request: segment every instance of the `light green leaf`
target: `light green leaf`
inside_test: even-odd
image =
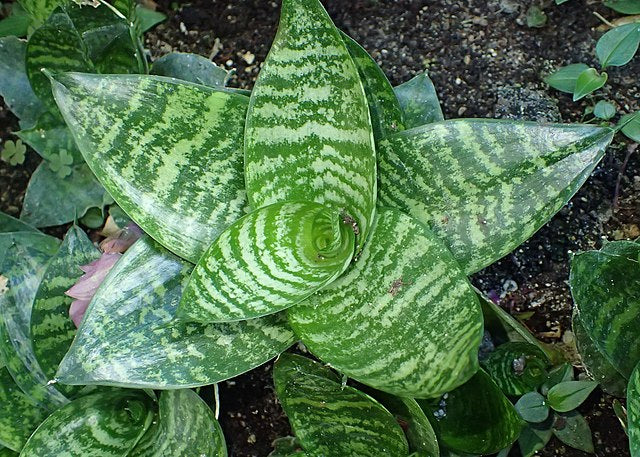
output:
[[[16,135],[35,150],[42,158],[49,159],[53,156],[58,154],[63,150],[72,156],[74,164],[82,164],[84,160],[77,147],[70,131],[62,119],[59,114],[52,114],[46,111],[38,119],[33,127],[16,132]]]
[[[294,354],[283,354],[274,364],[274,382],[277,395],[296,435],[305,451],[312,455],[321,455],[325,457],[378,457],[382,454],[392,456],[408,456],[408,446],[402,430],[390,413],[374,399],[352,387],[344,386],[334,378],[322,376],[314,366],[319,363]]]
[[[609,66],[621,66],[627,64],[633,57],[637,51],[640,44],[640,23],[635,23],[627,24],[616,27],[604,34],[598,41],[596,45],[596,53],[603,69]]]
[[[635,112],[637,113],[632,114],[628,114],[622,117],[618,125],[624,125],[621,129],[622,133],[632,140],[636,142],[640,142],[640,111]]]
[[[605,120],[611,119],[616,114],[616,109],[614,105],[607,101],[601,100],[594,106],[593,113],[597,118]]]
[[[354,220],[358,250],[362,249],[375,213],[376,183],[376,160],[370,116],[366,96],[357,70],[340,34],[318,0],[284,0],[278,33],[252,92],[245,130],[245,176],[247,192],[251,206],[255,209],[277,202],[299,200],[316,202],[342,210]]]
[[[550,389],[547,395],[547,402],[550,407],[559,412],[567,412],[575,409],[582,404],[593,390],[598,386],[597,382],[589,381],[565,381],[554,386]]]
[[[147,233],[171,251],[195,263],[222,231],[242,216],[247,203],[244,189],[242,139],[247,100],[245,96],[219,91],[206,87],[155,76],[109,76],[66,74],[55,76],[54,91],[61,110],[85,159],[98,178],[123,210]]]
[[[550,419],[541,424],[532,423],[527,424],[522,431],[518,440],[518,444],[523,457],[531,457],[538,451],[544,448],[550,440],[553,435],[551,427],[552,425],[552,420]]]
[[[598,73],[596,69],[590,68],[585,70],[578,76],[573,96],[573,101],[577,101],[581,99],[604,86],[607,80],[608,76],[606,72]]]
[[[357,380],[374,388],[398,395],[425,398],[441,394],[458,386],[468,380],[478,368],[477,353],[482,335],[482,318],[474,292],[448,251],[430,230],[410,217],[395,209],[381,208],[371,229],[371,237],[358,259],[343,276],[306,300],[288,310],[289,319],[294,330],[311,352],[338,370]]]
[[[505,394],[512,396],[518,396],[537,389],[545,379],[546,371],[549,361],[545,353],[536,346],[525,342],[507,342],[497,347],[482,363],[483,367]]]
[[[182,456],[205,457],[227,457],[225,442],[221,428],[212,411],[206,404],[194,391],[187,389],[163,391],[160,395],[158,416],[133,450],[129,453],[127,457],[178,457]]]
[[[44,410],[35,405],[17,386],[6,368],[2,367],[0,370],[0,446],[4,446],[17,452],[23,447],[29,437],[41,422],[46,418],[47,414]]]
[[[544,26],[547,22],[547,16],[542,8],[536,5],[531,5],[528,9],[526,13],[526,23],[528,27],[533,28],[539,28]]]
[[[223,68],[218,66],[208,59],[196,54],[175,52],[165,55],[154,62],[151,68],[151,74],[176,78],[182,80],[215,88],[220,88],[224,87],[231,74]]]
[[[221,234],[199,261],[184,292],[178,312],[178,317],[188,321],[209,322],[223,322],[255,318],[283,310],[302,301],[338,277],[348,266],[353,256],[354,248],[354,235],[351,225],[343,223],[339,212],[316,203],[306,202],[287,202],[270,205],[257,210],[239,220]]]
[[[479,370],[471,379],[461,386],[434,400],[418,400],[420,405],[431,422],[438,437],[439,444],[455,451],[473,454],[490,454],[495,453],[515,442],[519,435],[524,423],[513,406],[491,379],[484,371]]]
[[[12,36],[23,37],[27,35],[32,20],[28,13],[23,9],[19,3],[10,3],[4,7],[10,10],[9,14],[0,20],[0,37]]]
[[[544,78],[545,82],[552,87],[562,92],[573,94],[575,91],[577,80],[580,74],[585,70],[590,69],[588,65],[581,63],[571,64],[560,68],[553,73]]]
[[[547,405],[544,397],[536,391],[525,393],[516,403],[515,408],[521,418],[530,423],[538,423],[543,422],[549,417],[549,408]]]
[[[57,410],[42,423],[30,438],[20,453],[20,457],[58,457],[65,456],[118,457],[127,455],[150,425],[155,413],[152,399],[145,392],[137,391],[118,390],[98,393],[79,398]]]
[[[113,268],[94,296],[71,348],[61,363],[57,376],[60,382],[73,385],[94,384],[168,389],[212,384],[238,375],[258,366],[279,354],[294,342],[294,337],[282,315],[227,324],[190,324],[175,320],[174,316],[185,283],[192,267],[147,238],[143,238],[130,248]]]
[[[627,391],[628,430],[631,454],[632,457],[636,457],[640,456],[640,364],[638,364],[634,370],[629,381],[629,385]]]
[[[49,263],[45,273],[37,291],[31,313],[31,336],[35,356],[48,379],[53,379],[60,362],[68,350],[75,335],[76,328],[69,316],[69,308],[73,299],[63,293],[73,286],[83,273],[79,267],[90,263],[100,257],[100,253],[82,229],[74,225],[68,231],[58,251]],[[65,385],[57,385],[58,389],[66,395],[72,395],[78,390]]]
[[[580,322],[596,347],[618,372],[628,379],[635,366],[640,360],[640,318],[640,265],[638,261],[640,254],[640,244],[628,241],[607,243],[601,251],[589,251],[575,255],[571,263],[570,286]]]
[[[379,144],[379,204],[400,208],[431,227],[447,244],[465,272],[470,274],[494,262],[526,240],[555,214],[572,197],[601,159],[613,135],[612,130],[586,125],[569,125],[475,119],[463,119],[433,123],[388,137]]]
[[[41,24],[48,18],[55,8],[63,4],[65,0],[18,0],[18,2],[27,13],[28,13],[32,20],[32,26],[37,27]]]
[[[342,37],[359,73],[368,102],[373,130],[376,141],[390,134],[404,130],[402,110],[391,85],[383,71],[363,47],[343,32]]]
[[[405,127],[409,129],[423,125],[444,120],[444,118],[434,85],[426,72],[423,72],[410,80],[394,88],[395,93],[397,97],[404,115]]]
[[[12,166],[24,163],[26,150],[26,146],[22,142],[22,140],[18,140],[15,142],[11,140],[8,140],[4,142],[2,150],[0,153],[0,157],[3,161],[7,162]]]
[[[620,13],[625,14],[640,14],[640,3],[636,0],[610,0],[603,2],[606,6]]]
[[[564,363],[558,366],[553,369],[547,374],[546,379],[543,385],[541,386],[540,391],[543,395],[547,395],[550,388],[562,382],[574,380],[573,370],[573,366],[569,363]]]
[[[562,414],[556,414],[554,420],[552,430],[553,434],[561,441],[565,444],[588,453],[594,453],[594,449],[591,431],[588,424],[582,415],[575,411]]]
[[[47,162],[43,161],[32,175],[25,196],[21,216],[21,220],[38,227],[45,227],[61,225],[72,221],[77,217],[82,217],[90,207],[102,206],[105,195],[105,190],[95,178],[90,169],[85,164],[72,167],[70,175],[62,179],[52,170]]]

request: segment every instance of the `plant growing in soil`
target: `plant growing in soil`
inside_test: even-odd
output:
[[[0,265],[7,289],[0,295],[6,406],[20,415],[2,415],[8,433],[0,442],[21,455],[58,455],[61,446],[100,456],[106,449],[86,429],[96,422],[106,435],[117,437],[121,455],[225,455],[224,440],[211,412],[189,388],[219,383],[273,359],[299,340],[319,359],[360,384],[348,387],[330,368],[296,355],[281,355],[274,370],[275,386],[297,436],[278,442],[280,455],[436,455],[439,446],[452,452],[492,454],[511,446],[525,424],[508,398],[540,387],[553,354],[495,306],[478,296],[466,277],[505,255],[529,237],[569,200],[601,159],[614,130],[590,125],[538,124],[484,119],[444,120],[433,87],[425,74],[393,89],[382,71],[362,47],[338,30],[317,0],[284,0],[278,33],[251,95],[226,87],[228,73],[193,55],[176,54],[154,62],[150,74],[105,75],[86,72],[102,68],[103,59],[78,56],[83,68],[61,68],[72,50],[37,47],[38,28],[29,39],[22,91],[50,112],[62,114],[65,140],[78,151],[82,167],[116,204],[104,232],[125,227],[130,217],[145,234],[112,264],[74,224],[62,243],[22,222],[2,215]],[[88,307],[76,334],[65,291]],[[141,52],[117,53],[138,71],[147,72]],[[75,7],[55,11],[42,27],[69,20]],[[39,49],[37,71],[29,69],[29,49]],[[483,336],[489,347],[485,360],[477,354]],[[367,438],[355,438],[350,426],[356,421]],[[124,239],[117,238],[101,245],[107,251]]]

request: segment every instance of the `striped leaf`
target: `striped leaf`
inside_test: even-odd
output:
[[[0,294],[0,358],[4,359],[5,365],[18,386],[33,401],[48,409],[53,409],[67,402],[66,398],[52,386],[47,384],[49,379],[38,364],[35,356],[30,333],[30,322],[32,306],[37,289],[51,257],[58,251],[58,239],[36,232],[18,232],[0,235],[0,239],[4,238],[9,240],[9,245],[0,268],[0,272],[7,280],[6,290]],[[4,243],[1,239],[0,245]]]
[[[444,117],[442,111],[434,85],[426,72],[416,76],[410,80],[394,88],[394,91],[403,112],[406,128],[410,129],[434,122],[443,121]]]
[[[458,452],[486,455],[495,453],[515,442],[519,435],[524,423],[511,403],[498,387],[484,371],[479,370],[467,383],[435,400],[418,400],[433,426],[440,444]]]
[[[211,243],[224,229],[243,215],[246,201],[243,178],[243,154],[241,149],[247,97],[156,76],[103,76],[80,74],[56,75],[53,85],[57,101],[83,155],[96,176],[120,206],[146,232],[168,249],[195,263]]]
[[[349,386],[344,386],[335,378],[322,376],[317,368],[312,367],[318,363],[304,357],[292,354],[283,354],[274,364],[274,382],[277,395],[296,435],[305,451],[311,455],[329,457],[377,457],[381,455],[396,456],[400,457],[408,455],[408,446],[402,430],[390,413],[373,398]]]
[[[126,456],[150,425],[155,413],[152,399],[145,392],[137,391],[116,390],[85,396],[77,399],[57,410],[44,421],[29,439],[19,455],[23,457],[52,457],[71,456],[116,457]]]
[[[173,319],[185,284],[192,267],[144,237],[131,247],[112,269],[94,297],[70,350],[62,361],[57,376],[60,382],[74,385],[97,384],[168,389],[212,384],[233,377],[258,366],[279,354],[294,342],[294,337],[282,315],[227,324],[189,324]]]
[[[100,257],[100,252],[94,246],[83,230],[74,225],[68,231],[58,251],[49,263],[45,273],[37,291],[31,313],[31,336],[35,356],[48,379],[53,379],[60,362],[68,350],[75,335],[76,328],[69,316],[69,308],[73,299],[63,293],[72,286],[83,273],[78,266],[89,264]],[[58,385],[57,389],[69,396],[78,389],[72,389],[68,386]]]
[[[368,102],[374,136],[376,141],[391,134],[404,130],[403,114],[393,89],[385,74],[372,57],[353,39],[342,32],[343,39],[360,75]]]
[[[31,25],[36,27],[43,23],[55,9],[57,7],[64,3],[64,0],[18,0],[18,2],[27,13],[28,13],[32,20]]]
[[[218,66],[208,59],[197,54],[174,52],[163,56],[154,62],[151,68],[151,74],[175,78],[182,80],[215,88],[223,88],[230,77],[230,72]]]
[[[183,456],[212,457],[227,457],[224,437],[220,425],[207,405],[194,391],[187,389],[163,391],[160,395],[158,414],[152,425],[127,457],[179,457]]]
[[[602,250],[584,252],[574,256],[571,263],[570,286],[580,322],[596,347],[618,372],[628,379],[635,366],[640,360],[640,243],[625,241],[608,243]]]
[[[354,230],[358,232],[358,249],[362,248],[375,211],[376,185],[376,162],[371,123],[367,101],[359,75],[339,32],[318,0],[284,0],[278,32],[251,95],[245,131],[245,175],[247,191],[250,203],[254,209],[277,202],[297,200],[312,201],[341,209],[354,221]]]
[[[342,222],[340,213],[317,203],[305,202],[284,202],[264,207],[245,216],[221,234],[199,261],[184,292],[177,316],[186,320],[202,322],[221,322],[255,318],[280,311],[298,303],[338,277],[347,267],[353,255],[354,245],[354,235],[351,226]]]
[[[483,367],[495,383],[506,395],[519,396],[537,389],[546,379],[546,370],[550,363],[544,352],[535,345],[524,342],[507,342],[497,347],[482,363]]]
[[[632,373],[627,390],[628,431],[630,445],[631,457],[636,457],[640,456],[640,364],[638,364]]]
[[[380,204],[399,208],[429,225],[447,244],[466,273],[470,274],[492,263],[518,246],[552,217],[572,196],[587,178],[603,155],[614,133],[610,129],[584,125],[560,125],[478,119],[467,119],[433,123],[388,137],[379,144]]]
[[[288,310],[290,322],[295,332],[315,355],[347,375],[374,388],[398,395],[425,398],[441,394],[458,386],[468,380],[478,368],[477,353],[482,335],[482,316],[473,290],[442,242],[428,228],[396,209],[381,208],[374,222],[370,239],[360,257],[344,275],[304,302]]]
[[[35,405],[20,389],[16,384],[6,368],[0,368],[0,446],[5,446],[10,449],[19,452],[24,445],[31,434],[46,417],[47,413]]]

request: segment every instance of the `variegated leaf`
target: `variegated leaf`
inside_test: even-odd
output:
[[[35,356],[30,333],[30,322],[32,306],[37,289],[51,257],[57,252],[59,244],[57,239],[37,232],[0,233],[0,246],[8,239],[9,244],[0,269],[0,274],[7,279],[6,288],[0,292],[0,357],[4,359],[6,367],[22,391],[35,402],[47,409],[54,409],[68,401],[55,387],[48,385],[49,379],[38,364]]]
[[[508,342],[499,346],[482,362],[482,366],[505,395],[518,396],[538,389],[545,380],[549,361],[545,353],[536,346],[525,342]]]
[[[351,226],[342,222],[340,213],[317,203],[305,202],[287,202],[270,205],[257,210],[244,217],[223,232],[199,261],[184,292],[177,316],[186,320],[202,322],[219,322],[249,319],[275,313],[298,303],[338,277],[349,266],[354,250],[354,234]]]
[[[630,445],[631,457],[636,457],[640,456],[640,362],[632,373],[627,390],[628,431]]]
[[[53,11],[57,7],[64,3],[64,0],[18,0],[18,2],[29,15],[33,21],[31,25],[37,27],[45,21]]]
[[[192,267],[147,238],[143,238],[130,248],[113,268],[94,296],[71,348],[61,363],[57,376],[60,382],[73,385],[96,384],[167,389],[211,384],[233,377],[258,366],[279,354],[294,342],[294,336],[282,315],[225,324],[193,324],[177,321],[174,317],[183,289]]]
[[[212,411],[206,404],[194,391],[187,389],[163,391],[160,395],[158,413],[152,425],[127,457],[227,457],[225,442],[221,428]]]
[[[215,64],[211,60],[196,54],[173,52],[161,57],[153,63],[151,70],[151,74],[170,77],[215,88],[220,88],[224,87],[229,78],[231,73]]]
[[[589,251],[575,255],[571,263],[570,286],[580,322],[596,347],[618,372],[628,379],[640,359],[640,243],[628,241],[620,241],[607,244],[599,251]]]
[[[100,257],[100,253],[82,229],[74,225],[68,231],[58,251],[49,263],[45,273],[37,291],[31,313],[31,337],[35,356],[48,379],[53,379],[60,362],[68,350],[75,335],[76,328],[69,316],[69,308],[73,299],[64,294],[77,280],[83,273],[79,267],[90,263]],[[68,386],[58,385],[57,389],[69,396],[78,390]]]
[[[376,192],[376,160],[370,116],[367,101],[359,75],[339,32],[318,0],[284,0],[278,32],[251,95],[245,133],[245,176],[248,198],[254,209],[278,202],[300,200],[317,202],[343,210],[354,222],[358,248],[362,248],[374,215]]]
[[[352,387],[344,386],[332,376],[322,376],[322,370],[314,367],[318,363],[304,357],[288,353],[281,356],[274,365],[274,382],[277,395],[296,435],[305,451],[312,456],[337,457],[377,457],[384,455],[401,457],[408,455],[408,446],[404,433],[391,414],[374,399]]]
[[[25,395],[16,384],[6,368],[0,368],[0,446],[4,446],[17,452],[23,447],[29,437],[32,433],[47,415],[46,411],[40,408],[33,403],[30,398]]]
[[[246,195],[244,190],[242,140],[247,100],[245,96],[215,90],[207,87],[156,76],[103,76],[80,74],[56,75],[53,85],[57,101],[83,155],[94,173],[120,206],[146,232],[172,252],[195,263],[222,231],[245,213]]]
[[[425,71],[410,80],[394,88],[395,94],[401,107],[404,118],[406,128],[410,129],[427,124],[444,120],[444,118],[434,85]]]
[[[344,275],[304,302],[287,310],[293,329],[312,353],[342,372],[367,385],[398,395],[424,398],[438,395],[454,388],[468,380],[478,368],[477,352],[482,335],[482,316],[474,291],[442,242],[424,225],[395,209],[381,208],[372,226],[370,239],[360,257]]]
[[[404,130],[402,110],[392,87],[383,71],[362,46],[343,32],[342,37],[357,68],[367,97],[373,130],[376,141],[391,134]]]
[[[98,393],[79,398],[57,410],[44,421],[29,439],[19,455],[23,457],[51,457],[74,456],[109,457],[122,457],[128,454],[151,424],[155,413],[152,399],[145,393],[141,391],[116,390]]]
[[[445,241],[466,273],[470,274],[492,263],[515,248],[543,225],[572,197],[601,159],[613,135],[612,129],[586,125],[560,125],[478,119],[461,119],[430,124],[393,135],[379,143],[380,204],[400,208],[428,225]]]

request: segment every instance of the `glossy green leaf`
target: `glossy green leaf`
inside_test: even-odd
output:
[[[611,130],[587,125],[568,125],[476,119],[467,119],[433,123],[388,137],[379,144],[379,202],[383,205],[397,207],[431,227],[447,244],[465,272],[470,274],[494,262],[526,240],[545,223],[572,197],[601,159],[614,134]]]
[[[17,452],[23,447],[29,437],[41,422],[46,418],[47,412],[35,405],[20,389],[16,384],[6,368],[1,367],[0,370],[0,446],[4,446]]]
[[[519,448],[523,457],[531,457],[538,451],[544,448],[550,440],[553,435],[551,427],[552,423],[552,419],[539,424],[533,423],[528,423],[522,431],[518,440]]]
[[[640,23],[635,23],[627,24],[616,27],[604,34],[598,41],[596,45],[596,52],[602,68],[609,66],[621,66],[627,64],[633,57],[637,51],[640,44]]]
[[[105,196],[105,190],[95,178],[90,169],[85,164],[74,166],[71,170],[71,174],[61,179],[51,168],[47,161],[43,161],[32,175],[25,196],[21,216],[21,220],[38,227],[46,227],[64,224],[72,221],[77,217],[82,217],[90,207],[102,207]]]
[[[132,457],[179,457],[183,456],[204,457],[227,457],[225,442],[221,428],[212,411],[206,404],[194,391],[187,389],[163,391],[160,395],[158,414],[153,423],[136,446],[127,456]]]
[[[20,453],[20,457],[52,457],[71,456],[116,457],[126,456],[151,424],[155,413],[152,399],[142,391],[115,390],[102,393],[97,393],[79,398],[57,410],[42,423],[30,438]]]
[[[620,13],[625,14],[640,14],[640,3],[636,0],[611,0],[603,2],[607,7],[611,8]]]
[[[554,420],[552,430],[553,434],[561,441],[565,444],[588,453],[594,453],[594,449],[591,431],[588,424],[582,415],[575,411],[562,414],[556,414]]]
[[[32,19],[34,27],[37,27],[45,21],[55,9],[57,7],[64,3],[64,0],[19,0],[17,1]]]
[[[490,454],[495,453],[515,442],[519,435],[524,423],[513,406],[498,387],[484,371],[479,370],[471,379],[461,386],[445,394],[438,400],[418,400],[433,426],[440,444],[456,451],[474,454]]]
[[[94,296],[71,348],[61,363],[57,376],[59,382],[76,385],[95,384],[168,389],[212,384],[238,375],[262,364],[280,353],[294,342],[294,336],[282,315],[227,324],[191,324],[175,320],[174,315],[192,266],[172,255],[147,238],[143,238],[130,248],[113,268]]]
[[[483,367],[505,394],[512,396],[518,396],[537,389],[546,378],[546,369],[549,364],[547,357],[537,346],[524,342],[508,342],[497,347],[482,363]]]
[[[404,115],[405,125],[407,129],[418,127],[422,125],[444,120],[444,118],[434,85],[426,72],[423,72],[410,80],[394,88],[395,93]]]
[[[515,404],[515,408],[521,418],[530,423],[538,423],[543,422],[549,417],[549,408],[547,405],[544,397],[536,391],[525,393]]]
[[[56,75],[54,86],[57,101],[83,155],[97,177],[123,210],[147,233],[174,253],[195,263],[222,231],[242,216],[247,203],[244,187],[242,141],[247,97],[156,76],[104,76],[77,74]]]
[[[637,113],[632,114],[628,114],[622,117],[619,124],[623,126],[621,129],[622,133],[632,140],[636,142],[640,142],[640,111],[635,112]]]
[[[408,456],[408,445],[402,430],[390,413],[374,399],[352,387],[344,386],[335,378],[322,376],[319,368],[313,367],[319,363],[298,355],[284,354],[274,364],[274,382],[277,395],[296,435],[305,451],[312,455],[321,455],[325,457],[377,457],[381,455],[398,456]]]
[[[340,213],[317,203],[305,202],[284,202],[261,208],[244,217],[223,232],[202,257],[196,267],[184,292],[178,312],[178,317],[186,320],[202,322],[221,322],[255,318],[280,311],[300,302],[337,278],[349,266],[354,250],[354,235],[351,225],[342,222]]]
[[[567,412],[575,409],[583,403],[589,395],[598,385],[595,381],[565,381],[554,386],[550,389],[547,395],[547,402],[550,407],[559,412]]]
[[[245,176],[247,192],[251,206],[255,209],[277,202],[300,200],[317,202],[343,211],[354,220],[358,250],[363,246],[375,213],[376,183],[376,160],[370,116],[366,96],[357,70],[340,34],[318,0],[284,0],[278,32],[251,95],[245,131]]]
[[[601,100],[595,106],[593,112],[594,116],[600,119],[606,120],[610,119],[615,116],[616,112],[615,106],[611,103],[607,101]]]
[[[541,385],[540,391],[543,395],[547,395],[550,388],[562,382],[574,380],[573,371],[573,366],[569,363],[564,363],[556,367],[548,372],[546,379],[542,386]]]
[[[176,78],[182,80],[211,87],[223,88],[230,76],[229,72],[223,68],[216,65],[210,60],[196,54],[175,52],[165,55],[154,62],[151,68],[151,74]]]
[[[42,158],[47,159],[64,151],[72,157],[75,164],[82,164],[84,160],[77,147],[70,131],[62,119],[59,114],[53,114],[49,112],[44,112],[38,119],[35,124],[30,128],[16,132],[16,135],[35,150]]]
[[[1,274],[7,279],[6,290],[0,294],[0,358],[4,359],[6,367],[22,391],[35,402],[49,410],[64,404],[67,400],[54,386],[48,385],[49,379],[38,364],[34,352],[30,332],[30,322],[32,306],[37,289],[52,256],[57,252],[59,244],[58,239],[36,232],[18,232],[14,233],[0,234],[0,245],[9,242],[0,269]]]
[[[627,391],[628,430],[631,453],[631,457],[636,457],[640,456],[640,362],[634,370],[629,381],[629,385]]]
[[[10,36],[0,38],[0,96],[2,96],[6,105],[21,120],[21,124],[31,126],[45,109],[45,107],[33,91],[26,73],[25,64],[26,42]]]
[[[606,72],[599,73],[595,68],[590,68],[585,70],[578,76],[573,96],[573,101],[577,101],[581,99],[604,86],[607,80],[608,76]]]
[[[581,253],[574,256],[571,263],[570,286],[580,322],[596,347],[620,374],[628,379],[633,369],[640,359],[640,302],[640,243],[621,241],[607,244],[599,251],[590,251]]]
[[[75,335],[76,328],[69,316],[69,308],[73,299],[64,294],[83,274],[79,267],[90,263],[100,257],[100,253],[80,227],[72,226],[67,233],[58,251],[49,263],[45,273],[37,291],[31,313],[31,337],[36,358],[48,379],[53,379],[60,362],[68,350]],[[57,385],[58,390],[68,395],[73,394],[78,389],[70,389],[69,386]]]
[[[371,237],[357,261],[340,278],[306,300],[288,310],[289,320],[294,330],[311,352],[335,368],[361,382],[377,389],[398,395],[424,398],[438,395],[456,387],[468,380],[478,368],[477,351],[482,335],[482,318],[474,291],[446,248],[427,227],[395,209],[380,208],[371,230]]]
[[[391,85],[383,71],[368,53],[353,39],[343,33],[342,37],[359,73],[364,88],[368,103],[371,117],[371,121],[375,139],[378,140],[390,134],[404,130],[402,110]]]
[[[553,73],[544,78],[544,81],[553,88],[563,92],[573,94],[575,91],[577,80],[580,74],[589,68],[589,66],[583,63],[578,63],[576,64],[571,64],[560,68]]]

